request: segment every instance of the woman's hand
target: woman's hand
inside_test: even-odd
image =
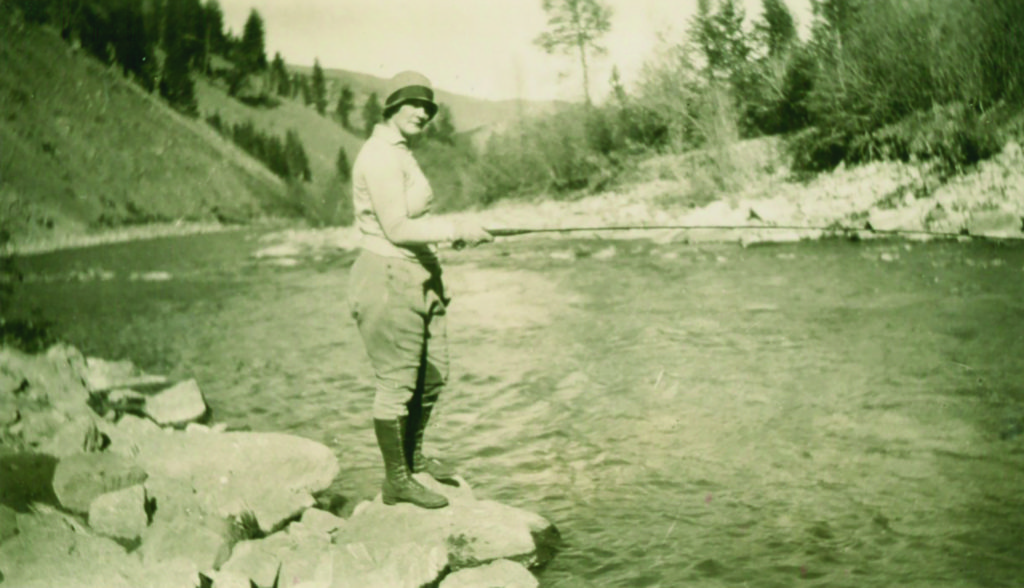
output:
[[[481,225],[475,222],[469,221],[464,221],[456,224],[453,245],[454,249],[461,249],[468,246],[474,247],[483,243],[493,242],[495,237]]]

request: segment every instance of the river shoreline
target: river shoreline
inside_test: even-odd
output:
[[[601,234],[613,238],[646,238],[749,243],[797,241],[844,233],[841,227],[857,231],[859,237],[881,236],[906,230],[908,238],[928,239],[931,232],[939,237],[964,234],[1002,239],[1024,239],[1024,154],[1018,144],[1009,142],[1001,153],[958,176],[946,179],[922,163],[882,162],[834,170],[807,181],[794,181],[775,142],[764,141],[753,148],[747,147],[750,176],[737,190],[716,192],[716,199],[698,208],[685,196],[699,190],[700,179],[691,171],[647,171],[657,177],[641,178],[605,192],[570,200],[539,198],[531,200],[503,200],[487,208],[450,213],[453,219],[471,219],[492,227],[562,228],[646,225],[729,226],[744,230],[698,230],[652,235],[650,231],[619,231]],[[156,224],[80,233],[40,236],[8,244],[9,253],[25,255],[105,244],[164,237],[250,229],[278,230],[293,235],[327,234],[336,243],[354,247],[352,227],[310,228],[300,221],[265,219],[246,224],[226,225],[215,222]],[[645,165],[649,168],[678,166],[679,159],[655,159]],[[808,227],[786,230],[771,227]],[[867,226],[879,231],[873,236]]]

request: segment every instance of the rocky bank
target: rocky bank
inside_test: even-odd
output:
[[[533,587],[538,585],[530,570],[550,559],[559,537],[554,525],[537,514],[476,497],[463,479],[454,487],[419,478],[449,498],[451,506],[431,512],[408,505],[385,506],[377,499],[359,504],[347,520],[327,510],[324,493],[340,469],[336,457],[327,446],[293,435],[228,430],[209,421],[209,412],[197,381],[170,382],[164,377],[142,373],[130,363],[87,358],[70,346],[58,345],[37,356],[0,348],[0,584],[23,587],[199,587],[232,588],[300,586],[306,588]]]

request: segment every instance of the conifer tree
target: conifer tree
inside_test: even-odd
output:
[[[346,84],[341,89],[336,109],[336,113],[343,127],[349,130],[350,126],[350,116],[355,107],[354,98],[354,94],[350,87]]]
[[[194,83],[190,75],[189,57],[179,44],[169,48],[164,62],[159,87],[160,95],[174,108],[180,112],[193,117],[198,115],[198,106],[195,96]]]
[[[369,95],[362,109],[363,127],[364,134],[368,137],[372,134],[373,130],[377,123],[381,122],[383,114],[383,108],[377,93],[374,92]]]
[[[791,46],[797,38],[795,21],[791,13],[783,0],[762,0],[762,19],[756,28],[762,36],[766,52],[769,57],[775,57],[783,55]]]
[[[239,46],[239,54],[237,60],[245,73],[256,73],[267,69],[267,61],[265,51],[265,36],[263,19],[254,8],[250,13],[243,29],[243,34]]]
[[[276,52],[270,67],[271,85],[272,90],[278,95],[284,97],[292,97],[291,80],[280,52]]]
[[[286,134],[284,150],[285,158],[287,162],[288,174],[289,178],[299,179],[306,182],[311,181],[311,172],[307,155],[297,132],[293,129],[289,129]]]
[[[312,74],[312,99],[318,113],[323,116],[326,112],[327,102],[327,92],[325,75],[318,59],[315,59]]]
[[[338,174],[338,178],[343,182],[346,182],[351,179],[351,166],[344,145],[342,145],[339,149],[336,160],[336,170]]]
[[[224,14],[217,0],[207,0],[203,7],[206,54],[211,54],[226,55],[228,48],[228,40],[224,28]]]

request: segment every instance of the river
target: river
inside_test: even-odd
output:
[[[653,241],[511,240],[447,256],[447,275],[454,298],[449,317],[453,376],[427,440],[428,449],[456,462],[479,495],[539,512],[559,526],[565,544],[539,576],[544,588],[719,586],[779,587],[1022,586],[1024,576],[1024,247],[983,243],[825,242],[744,248],[731,244],[660,244]],[[150,372],[198,378],[216,419],[234,428],[286,431],[322,442],[336,450],[342,470],[332,489],[342,513],[376,494],[382,473],[371,426],[372,381],[367,360],[344,303],[351,252],[323,251],[288,264],[252,256],[263,245],[254,233],[236,232],[93,247],[23,258],[22,300],[41,307],[63,337],[91,356],[130,359]]]

